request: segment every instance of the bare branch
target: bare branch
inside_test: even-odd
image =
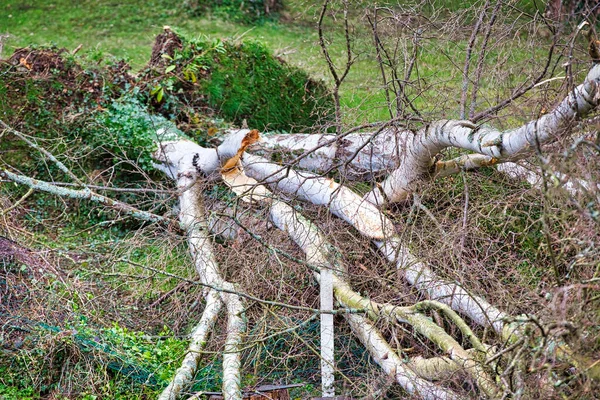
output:
[[[478,34],[482,23],[485,16],[485,12],[481,12],[477,20],[473,29],[468,43],[465,57],[465,61],[463,69],[463,81],[462,81],[460,118],[465,120],[466,114],[466,108],[467,96],[469,80],[469,71],[471,60],[471,56],[476,40]],[[489,0],[487,0],[483,8],[486,11],[489,6]]]
[[[475,77],[473,81],[473,87],[471,93],[471,101],[469,113],[469,117],[473,118],[476,106],[479,85],[483,71],[483,66],[487,51],[487,47],[497,15],[503,4],[503,1],[497,1],[485,30],[484,39],[479,54]],[[464,113],[461,113],[461,119],[465,119]]]
[[[140,220],[151,222],[169,222],[170,220],[164,217],[148,212],[140,210],[130,205],[95,193],[88,189],[75,190],[62,187],[47,182],[16,174],[4,169],[0,171],[0,176],[10,180],[16,183],[22,184],[31,188],[53,194],[61,197],[65,197],[88,200],[107,206],[117,211],[122,212]]]

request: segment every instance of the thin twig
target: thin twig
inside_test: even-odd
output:
[[[486,31],[484,36],[484,40],[479,53],[478,61],[476,69],[476,75],[473,81],[473,86],[471,96],[471,102],[470,106],[469,117],[472,118],[474,114],[476,105],[479,84],[483,70],[484,60],[485,60],[487,47],[494,23],[495,23],[498,12],[503,4],[503,1],[497,1],[497,3],[493,10],[492,14],[488,23],[486,27]]]
[[[380,71],[383,83],[383,87],[389,114],[390,118],[394,118],[394,114],[393,114],[387,79],[383,62],[381,55],[381,48],[382,46],[378,35],[377,28],[377,12],[378,8],[375,6],[374,17],[372,21],[370,15],[366,16],[367,20],[371,26],[376,52],[377,62],[379,66]]]
[[[26,135],[16,130],[0,120],[0,126],[11,133],[27,143],[31,147],[37,150],[43,154],[49,159],[57,165],[59,169],[69,176],[72,179],[81,186],[83,187],[87,186],[74,174],[60,161],[53,155],[45,149],[38,145],[33,141],[28,139]]]
[[[467,95],[469,80],[469,71],[471,60],[472,51],[483,20],[486,13],[481,12],[471,34],[467,48],[465,57],[465,61],[463,69],[463,81],[462,81],[460,118],[465,120],[466,114],[466,109]],[[489,0],[487,0],[483,8],[485,11],[489,6]]]
[[[348,16],[348,1],[344,0],[344,8],[343,12],[344,18],[344,38],[345,36],[347,58],[345,68],[341,75],[339,75],[328,51],[323,32],[323,21],[329,4],[329,0],[325,0],[323,4],[318,22],[318,31],[320,47],[327,62],[328,68],[335,82],[333,92],[335,107],[336,130],[336,134],[340,135],[342,127],[342,120],[339,90],[342,84],[349,72],[354,62],[352,55]]]
[[[364,313],[366,310],[350,309],[342,309],[325,311],[308,307],[296,306],[280,302],[262,299],[239,291],[228,289],[190,279],[152,267],[144,265],[125,259],[118,259],[117,262],[124,262],[134,266],[167,276],[190,283],[190,284],[197,285],[211,289],[221,293],[225,293],[234,294],[262,304],[302,311],[320,314],[322,313],[333,314]]]
[[[555,33],[553,40],[553,42],[549,50],[548,56],[543,69],[534,79],[530,84],[522,87],[513,93],[509,98],[505,99],[496,105],[476,114],[469,119],[473,122],[476,123],[489,116],[499,111],[509,105],[535,87],[540,82],[541,82],[546,75],[550,67],[552,60],[555,48],[557,44],[558,37]]]

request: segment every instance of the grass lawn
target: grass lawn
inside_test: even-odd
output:
[[[223,38],[248,38],[264,42],[277,54],[293,64],[305,69],[315,77],[329,80],[328,72],[320,51],[316,29],[305,21],[301,24],[268,22],[254,26],[243,25],[208,16],[193,17],[184,8],[167,1],[147,1],[131,0],[119,3],[107,0],[73,2],[65,0],[58,0],[50,2],[35,1],[5,0],[6,18],[0,19],[0,33],[10,35],[6,41],[1,56],[6,58],[18,47],[53,44],[71,50],[82,44],[82,51],[105,53],[128,60],[135,71],[143,68],[149,59],[155,36],[161,32],[163,26],[168,25],[188,35],[204,35]],[[373,110],[371,88],[362,86],[357,89],[362,100],[358,101],[355,92],[348,90],[344,97],[344,103],[351,107],[361,103],[366,109]],[[365,80],[364,71],[356,71],[354,81]],[[339,52],[335,47],[332,53],[334,59]],[[379,102],[384,97],[374,96]]]
[[[83,51],[98,55],[107,54],[127,59],[135,71],[143,68],[149,59],[154,38],[166,24],[190,36],[201,35],[224,38],[249,38],[264,42],[277,54],[289,62],[306,70],[314,77],[332,81],[320,49],[315,25],[319,9],[314,1],[298,0],[288,2],[288,22],[268,22],[254,26],[238,24],[208,15],[194,17],[182,5],[163,0],[117,2],[106,0],[86,0],[75,2],[64,0],[45,1],[35,0],[4,0],[5,18],[0,18],[0,34],[8,34],[1,57],[7,58],[16,47],[53,44],[71,50],[82,44]],[[420,78],[418,87],[411,88],[416,106],[432,117],[457,117],[458,109],[457,100],[460,96],[461,72],[468,35],[459,29],[447,41],[436,37],[424,38],[419,55],[419,68],[413,72],[411,79]],[[378,66],[375,60],[373,43],[361,14],[355,14],[354,18],[354,32],[359,34],[353,45],[358,58],[341,91],[346,123],[350,125],[389,119]],[[500,68],[497,72],[516,84],[525,78],[535,66],[527,66],[528,60],[543,57],[544,48],[535,54],[525,45],[493,49],[486,61],[492,67],[502,59],[510,66],[510,72]],[[510,93],[512,87],[499,87],[497,77],[482,82],[480,101],[492,104],[499,98],[499,92]],[[332,35],[331,56],[340,68],[344,65],[345,55],[343,38],[339,30]],[[450,5],[456,9],[456,2],[450,1]]]

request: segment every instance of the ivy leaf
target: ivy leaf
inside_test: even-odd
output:
[[[160,85],[156,85],[158,86],[153,87],[150,93],[152,95],[156,95],[161,89],[162,91],[162,86]]]
[[[185,71],[184,75],[187,80],[193,82],[191,83],[196,83],[197,81],[197,77],[195,73],[193,71],[189,70],[190,71]]]

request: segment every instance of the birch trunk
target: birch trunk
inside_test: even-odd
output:
[[[203,168],[206,175],[213,173],[219,166],[216,150],[209,151],[187,140],[165,143],[154,157],[162,163],[157,166],[176,181],[180,195],[180,225],[186,232],[191,255],[202,283],[211,287],[223,288],[227,292],[219,292],[220,301],[224,302],[227,312],[227,332],[223,357],[223,397],[228,400],[238,400],[242,398],[241,383],[241,359],[239,346],[242,340],[242,333],[245,329],[244,306],[240,296],[236,295],[237,288],[231,283],[226,281],[221,277],[208,232],[208,227],[202,202],[202,195],[197,182],[198,170]],[[178,370],[173,380],[176,384],[168,386],[169,392],[162,394],[174,399],[177,395],[176,390],[189,383],[195,372],[194,362],[189,362]],[[212,299],[211,291],[206,293],[207,301]],[[208,303],[213,308],[217,307]]]
[[[283,157],[286,161],[295,162],[301,168],[317,172],[325,172],[339,167],[345,177],[352,178],[374,176],[393,170],[383,182],[366,195],[365,199],[377,205],[406,200],[421,180],[440,174],[445,175],[460,171],[512,160],[522,157],[535,148],[565,134],[568,124],[575,119],[583,117],[596,108],[600,99],[597,88],[600,81],[600,65],[594,65],[583,83],[572,90],[551,112],[516,129],[502,131],[486,126],[475,125],[468,121],[452,120],[442,120],[431,123],[416,133],[404,131],[389,127],[374,133],[355,133],[340,137],[329,135],[266,135],[261,148],[273,157]],[[442,162],[435,165],[433,157],[448,146],[474,152],[477,154],[465,156],[450,162]],[[303,153],[294,158],[289,155]]]
[[[332,213],[348,222],[365,236],[371,238],[389,260],[397,263],[398,267],[408,281],[431,298],[448,305],[454,310],[468,316],[478,324],[491,327],[498,333],[504,336],[511,334],[512,328],[504,322],[507,315],[481,298],[469,293],[459,285],[441,279],[423,263],[418,261],[402,244],[391,221],[371,203],[366,201],[347,188],[336,183],[330,179],[307,173],[302,173],[270,163],[260,157],[245,153],[242,161],[248,175],[281,191],[318,205],[327,206]]]
[[[206,304],[199,324],[195,327],[190,336],[190,343],[188,351],[170,383],[163,391],[158,398],[158,400],[176,400],[177,396],[185,389],[191,385],[196,372],[201,355],[200,351],[204,348],[211,331],[222,307],[222,303],[217,292],[212,288],[205,297]]]
[[[487,374],[468,352],[441,328],[411,307],[399,307],[371,302],[352,290],[349,285],[341,276],[346,272],[339,258],[339,252],[325,240],[319,229],[290,206],[272,197],[269,191],[252,178],[248,178],[238,167],[223,174],[223,178],[230,188],[245,201],[255,201],[270,204],[270,217],[274,224],[289,235],[292,240],[302,249],[316,276],[322,286],[326,285],[324,275],[328,273],[332,275],[332,287],[340,304],[344,307],[365,309],[374,319],[379,319],[383,316],[410,324],[418,332],[435,343],[450,356],[454,363],[465,367],[465,371],[471,374],[482,390],[490,396],[495,396],[498,390]],[[456,398],[454,393],[438,388],[434,385],[419,380],[414,373],[402,367],[397,355],[392,357],[393,351],[372,325],[363,317],[348,320],[361,340],[387,373],[392,376],[408,391],[426,398]],[[324,397],[332,396],[331,386],[333,382],[333,359],[322,359],[322,365],[329,364],[322,370]],[[460,320],[459,325],[465,337],[472,339],[475,347],[480,351],[486,352],[485,348],[474,337],[473,333],[459,317],[455,316],[454,321]],[[325,355],[333,348],[333,336],[327,333],[321,337],[323,348],[327,349]],[[384,362],[389,356],[392,360],[393,372],[389,367],[388,362]],[[391,354],[381,355],[382,350]]]
[[[331,269],[325,267],[321,269],[320,276],[320,298],[321,314],[320,318],[321,326],[321,360],[322,382],[322,397],[335,397],[335,389],[334,385],[335,381],[335,335],[333,314],[331,312],[333,309],[333,278]]]
[[[350,289],[348,285],[341,276],[344,272],[343,265],[337,263],[333,264],[331,260],[336,260],[333,248],[325,239],[316,226],[298,214],[293,208],[282,202],[274,201],[271,207],[270,217],[276,226],[287,233],[290,237],[303,251],[306,255],[307,262],[315,266],[315,273],[321,285],[323,284],[323,273],[331,273],[333,278],[332,285],[337,299],[343,307],[351,306],[347,300],[349,298],[363,298]],[[364,316],[349,313],[344,316],[358,337],[376,361],[388,375],[393,376],[395,381],[403,387],[407,392],[425,399],[456,399],[461,398],[452,391],[438,387],[434,384],[423,379],[406,366],[377,330]],[[371,307],[367,300],[363,300],[361,306]]]

